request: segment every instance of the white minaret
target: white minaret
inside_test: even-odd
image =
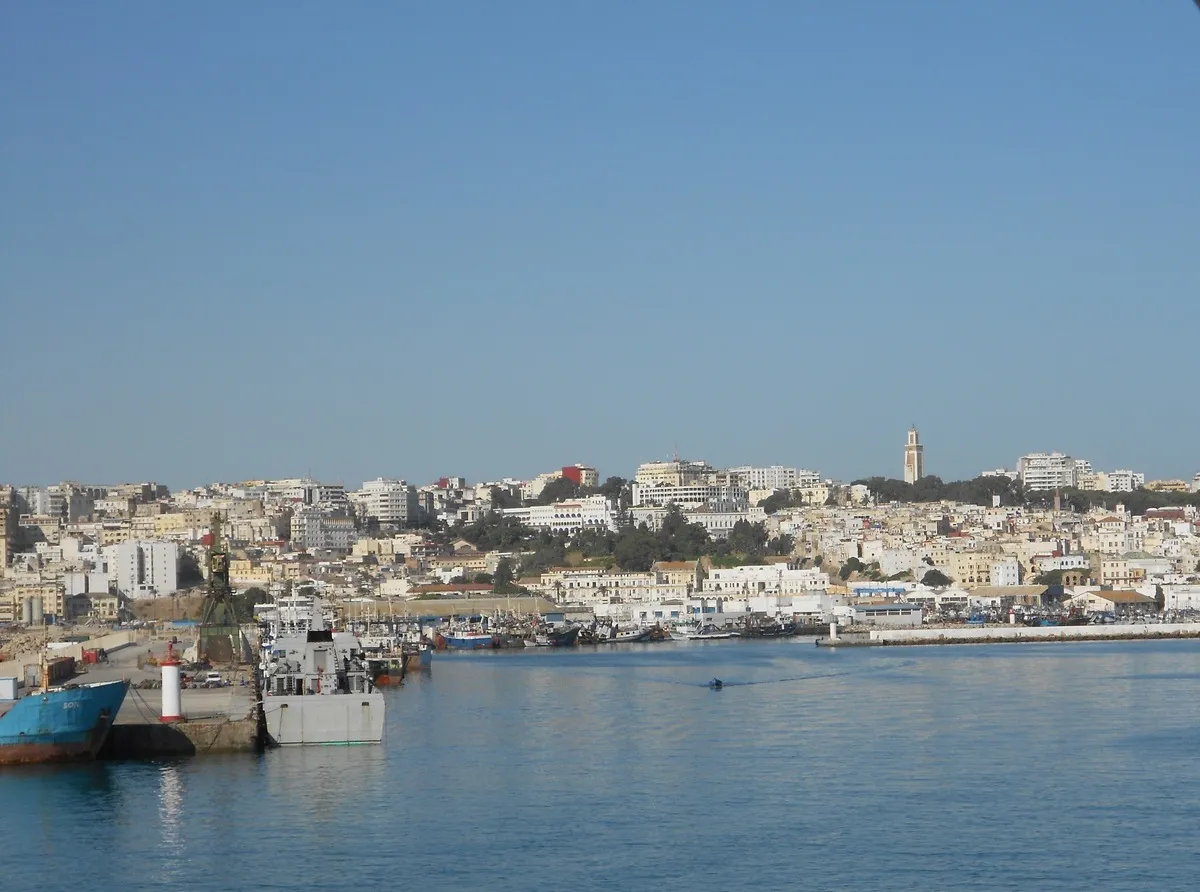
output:
[[[904,479],[906,483],[912,484],[925,476],[923,453],[923,447],[920,443],[918,431],[914,425],[908,432],[904,460]]]

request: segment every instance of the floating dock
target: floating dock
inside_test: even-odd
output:
[[[1200,638],[1200,623],[1139,623],[1127,624],[1035,627],[1008,625],[906,629],[879,629],[857,632],[839,632],[836,637],[817,638],[816,645],[820,647],[852,647],[950,645],[1037,642],[1140,640],[1183,639]]]

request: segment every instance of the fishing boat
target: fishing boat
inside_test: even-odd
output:
[[[491,648],[494,643],[494,636],[489,632],[453,631],[443,635],[439,636],[444,642],[446,647],[452,649],[464,649],[469,650]]]
[[[635,643],[649,640],[653,630],[649,628],[644,629],[636,628],[628,630],[620,631],[614,627],[607,638],[601,638],[600,643],[618,644],[623,643]]]
[[[120,681],[44,688],[19,697],[15,678],[0,679],[0,764],[63,762],[92,759],[104,742],[127,693],[128,681]]]
[[[737,637],[738,632],[708,624],[703,627],[693,636],[693,640],[722,640]]]

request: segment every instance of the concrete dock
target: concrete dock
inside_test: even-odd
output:
[[[1034,627],[1019,625],[1002,625],[905,629],[873,629],[868,631],[840,632],[836,638],[826,637],[817,639],[816,646],[826,647],[900,646],[1079,641],[1145,640],[1200,638],[1200,623],[1119,623],[1108,625],[1056,626]]]
[[[261,724],[250,666],[223,673],[232,684],[227,687],[181,690],[182,720],[166,723],[161,721],[162,695],[159,689],[138,687],[139,683],[161,681],[161,669],[155,665],[139,666],[148,657],[161,658],[166,652],[166,641],[141,641],[111,655],[108,663],[90,665],[74,680],[81,683],[129,679],[132,685],[98,758],[118,760],[200,755],[210,753],[253,752],[261,748]]]

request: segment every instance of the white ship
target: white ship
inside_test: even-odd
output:
[[[319,745],[377,743],[383,739],[385,712],[384,695],[374,687],[359,639],[351,633],[335,632],[329,628],[320,599],[312,599],[311,612],[306,617],[289,616],[291,629],[281,628],[266,649],[262,666],[263,708],[267,732],[273,742],[280,745]]]

